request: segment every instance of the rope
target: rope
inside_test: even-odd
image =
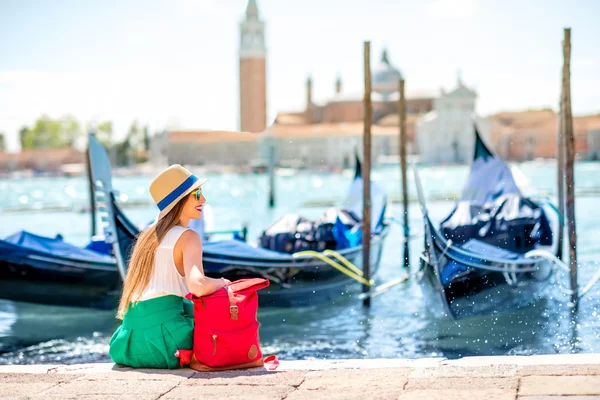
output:
[[[350,270],[327,257],[324,254],[309,250],[295,253],[291,256],[295,258],[303,256],[311,256],[316,258],[326,263],[353,279],[364,285],[369,286],[373,286],[375,282],[371,281],[367,281],[366,279],[351,270],[359,269],[355,266]],[[344,257],[336,253],[337,254],[336,258]],[[345,263],[352,264],[347,259]]]
[[[565,271],[570,273],[570,268],[561,260],[559,259],[553,254],[545,250],[536,249],[528,252],[524,255],[527,258],[533,258],[538,257],[543,258],[553,263]]]
[[[406,274],[402,277],[377,286],[372,290],[368,292],[362,293],[358,296],[358,300],[363,300],[369,298],[375,297],[386,292],[391,288],[399,284],[407,282],[411,275]]]
[[[293,257],[310,256],[317,258],[325,262],[351,278],[367,286],[373,287],[375,288],[368,292],[362,293],[358,296],[359,300],[363,300],[369,297],[374,297],[386,292],[391,288],[397,285],[408,281],[408,280],[411,275],[406,275],[400,278],[393,280],[381,285],[374,286],[374,280],[368,281],[363,277],[364,275],[363,271],[361,270],[340,254],[332,250],[325,250],[322,254],[315,251],[304,251],[293,254]],[[347,268],[326,257],[325,255],[329,255],[334,257],[344,264]]]
[[[534,250],[525,254],[526,257],[539,257],[544,258],[550,261],[561,269],[566,272],[570,272],[570,268],[562,261],[553,254],[547,251],[543,250]],[[578,300],[588,293],[600,280],[600,268],[584,288],[579,291]],[[564,293],[569,295],[573,294],[573,290],[560,286],[559,287]],[[578,288],[580,287],[578,284]]]
[[[363,271],[354,265],[348,260],[335,251],[331,250],[328,249],[323,252],[323,254],[328,255],[330,255],[334,257],[344,264],[347,267],[353,271],[358,275],[360,276],[364,276],[364,275]]]

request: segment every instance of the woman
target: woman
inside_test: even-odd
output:
[[[190,221],[202,217],[202,207],[206,200],[202,194],[202,185],[207,181],[201,181],[180,165],[173,165],[155,177],[150,184],[150,192],[160,211],[156,222],[139,234],[131,256],[117,315],[123,322],[111,338],[109,354],[114,362],[132,367],[155,368],[179,368],[179,361],[174,354],[178,349],[192,349],[193,335],[193,305],[184,297],[190,292],[198,296],[207,296],[231,282],[223,278],[217,279],[206,277],[202,265],[202,240],[196,232],[187,228]]]

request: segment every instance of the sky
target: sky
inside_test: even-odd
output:
[[[572,28],[572,105],[574,114],[600,113],[600,0],[301,0],[257,0],[262,20],[266,22],[268,120],[272,122],[277,112],[302,109],[305,101],[305,79],[312,75],[314,99],[324,102],[333,95],[336,76],[341,76],[344,92],[360,94],[363,86],[363,41],[371,40],[372,65],[376,65],[384,48],[388,49],[390,61],[403,73],[408,94],[454,87],[459,70],[464,83],[478,92],[477,111],[484,116],[501,111],[558,106],[561,81],[563,27]],[[239,27],[248,0],[0,0],[0,132],[7,133],[9,150],[18,150],[17,131],[44,114],[56,118],[69,114],[84,122],[112,120],[117,138],[123,138],[133,120],[149,126],[152,133],[169,128],[204,130],[235,130],[239,128],[238,61]]]

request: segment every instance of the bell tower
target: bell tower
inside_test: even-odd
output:
[[[259,18],[259,11],[255,0],[249,0],[247,6],[244,20],[240,23],[240,44],[239,51],[240,63],[239,76],[240,100],[240,131],[261,132],[266,129],[266,66],[265,25]]]

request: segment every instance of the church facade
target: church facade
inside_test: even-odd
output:
[[[267,152],[269,147],[275,147],[276,160],[280,165],[311,168],[326,167],[348,167],[356,151],[362,152],[363,114],[363,95],[344,93],[341,76],[336,78],[332,97],[323,104],[317,104],[312,97],[313,83],[310,77],[306,80],[306,100],[304,110],[278,113],[273,124],[262,133],[261,159]],[[371,95],[373,112],[372,131],[372,149],[374,162],[397,159],[399,152],[399,119],[398,115],[399,81],[403,77],[399,69],[392,65],[388,52],[384,49],[378,63],[372,67],[372,91]],[[436,95],[432,92],[421,92],[413,94],[409,93],[406,100],[407,113],[406,122],[409,154],[416,152],[415,139],[415,126],[418,119],[432,110]]]
[[[477,94],[463,83],[459,76],[456,87],[448,92],[442,91],[439,97],[434,102],[433,110],[428,113],[418,120],[416,138],[419,151],[419,161],[432,164],[437,163],[468,163],[473,158],[474,138],[474,125],[476,125],[480,134],[485,140],[489,139],[489,124],[487,119],[478,117],[475,112]]]

